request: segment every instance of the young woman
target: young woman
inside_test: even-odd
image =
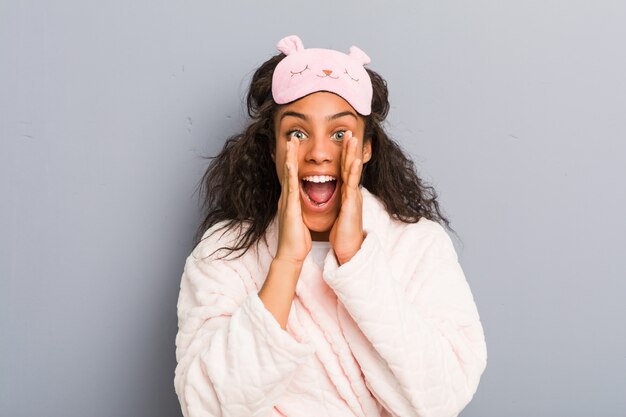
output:
[[[184,416],[456,416],[473,397],[486,364],[485,338],[476,307],[448,234],[440,224],[449,225],[439,208],[435,192],[417,177],[413,164],[381,127],[389,108],[386,83],[378,74],[364,67],[370,58],[354,46],[348,54],[326,49],[305,49],[297,36],[286,37],[278,43],[279,54],[261,65],[252,78],[247,102],[251,121],[246,131],[229,139],[210,165],[201,183],[207,212],[199,233],[202,237],[185,264],[178,303],[179,331],[177,338],[175,386]]]

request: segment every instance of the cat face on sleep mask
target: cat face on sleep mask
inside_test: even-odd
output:
[[[335,50],[316,48],[305,49],[299,37],[294,35],[283,38],[278,42],[277,49],[286,55],[275,68],[272,80],[272,94],[274,101],[278,104],[285,104],[294,101],[314,92],[325,91],[334,93],[342,97],[360,114],[366,116],[371,113],[372,90],[371,80],[364,66],[370,62],[370,58],[358,47],[352,46],[347,54]]]

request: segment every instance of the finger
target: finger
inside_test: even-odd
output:
[[[351,131],[347,131],[346,134],[347,137],[345,141],[344,147],[342,150],[342,181],[347,183],[349,175],[350,168],[353,158],[351,155],[351,146],[353,139],[353,135]]]
[[[358,158],[353,161],[351,168],[350,166],[350,171],[348,181],[348,187],[356,189],[358,187],[360,176],[362,170],[362,166],[361,159]]]
[[[349,181],[349,179],[352,168],[354,162],[357,157],[358,151],[357,153],[358,138],[352,137],[350,141],[349,148],[347,154],[346,167],[347,175],[346,173],[347,180],[345,181]]]
[[[288,184],[288,199],[292,201],[298,198],[298,180],[295,168],[293,164],[289,163]]]
[[[284,164],[283,169],[281,181],[281,193],[279,199],[279,209],[284,210],[286,204],[288,192],[289,165],[288,158],[290,146],[290,142],[287,142],[286,147],[286,160]]]
[[[297,157],[298,153],[299,145],[298,141],[293,141],[290,147],[288,156],[289,160],[288,186],[289,190],[288,198],[291,202],[299,205],[299,189],[298,168],[298,164]]]
[[[281,186],[281,197],[283,201],[283,205],[287,204],[287,199],[289,195],[289,172],[292,167],[293,169],[293,164],[291,160],[291,152],[293,148],[293,142],[287,141],[285,148],[285,162],[283,166],[283,176]]]
[[[345,165],[349,142],[352,137],[352,131],[348,130],[345,134],[344,140],[342,144],[341,163],[342,173],[345,168]]]
[[[294,167],[297,171],[297,158],[299,146],[300,145],[299,141],[294,139],[289,141],[286,156],[286,160],[291,163],[293,169]]]

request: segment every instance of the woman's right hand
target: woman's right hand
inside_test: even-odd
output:
[[[281,184],[282,188],[278,204],[278,218],[279,232],[277,253],[275,259],[292,263],[296,265],[302,265],[312,246],[312,241],[310,233],[303,220],[300,201],[300,195],[298,173],[298,160],[297,160],[299,144],[299,140],[291,140],[287,142],[285,164],[283,171],[283,176]]]

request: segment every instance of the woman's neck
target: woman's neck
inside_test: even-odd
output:
[[[313,241],[329,241],[329,236],[330,232],[328,231],[324,232],[320,232],[310,231],[311,237]]]

